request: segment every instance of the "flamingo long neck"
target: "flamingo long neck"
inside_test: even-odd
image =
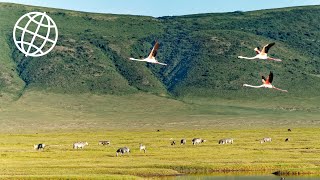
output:
[[[264,85],[256,86],[251,85],[247,84],[244,84],[243,86],[255,88],[259,88],[266,87]]]
[[[140,61],[144,61],[146,59],[140,59],[130,58],[130,60]]]
[[[238,56],[238,58],[243,59],[252,59],[250,60],[254,59],[257,59],[257,56],[251,57]]]

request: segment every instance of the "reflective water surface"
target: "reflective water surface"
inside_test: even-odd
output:
[[[225,176],[221,175],[217,176],[212,176],[200,175],[202,176],[196,175],[193,175],[189,176],[184,176],[172,177],[172,180],[214,180],[280,180],[281,178],[280,176],[270,175],[261,175],[263,176],[251,175],[246,176],[244,175],[239,175],[234,176],[230,175]],[[320,180],[320,177],[310,176],[284,176],[282,177],[286,180]]]

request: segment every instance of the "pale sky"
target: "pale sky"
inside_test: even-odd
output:
[[[144,15],[157,17],[161,16],[184,15],[190,14],[209,13],[222,12],[247,11],[276,8],[297,6],[314,5],[320,5],[320,0],[263,0],[265,1],[257,0],[161,0],[157,1],[147,0],[87,0],[89,1],[81,0],[0,0],[0,2],[10,2],[31,5],[48,7],[65,9],[81,11],[103,13],[121,14]]]

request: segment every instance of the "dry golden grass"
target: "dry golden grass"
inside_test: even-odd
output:
[[[320,174],[319,162],[320,142],[317,133],[320,129],[314,128],[294,129],[291,133],[284,129],[231,130],[198,130],[154,131],[122,131],[118,130],[112,131],[88,132],[58,132],[34,134],[0,134],[2,140],[0,150],[2,162],[0,166],[1,172],[1,177],[18,177],[22,178],[41,177],[75,178],[79,177],[86,178],[124,178],[171,175],[198,173],[227,172],[239,171],[248,172],[257,171],[267,173],[279,171],[291,174]],[[116,157],[115,152],[118,148],[124,146],[131,148],[131,154]],[[78,141],[86,141],[90,144],[82,150],[72,150],[72,144]],[[218,139],[229,137],[235,138],[233,145],[218,145]],[[199,137],[209,140],[205,143],[195,146],[191,144],[191,138]],[[32,145],[37,143],[44,143],[48,145],[44,151],[34,151]],[[170,141],[174,139],[178,142],[182,138],[187,138],[187,144],[171,146]],[[260,144],[259,139],[267,136],[274,138],[271,143]],[[111,146],[98,146],[98,140],[111,140]],[[147,145],[147,153],[139,152],[139,142]],[[288,142],[283,142],[288,136],[292,140]]]

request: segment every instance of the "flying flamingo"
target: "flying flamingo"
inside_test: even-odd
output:
[[[252,57],[237,56],[239,57],[237,58],[244,59],[260,59],[267,60],[280,61],[278,62],[282,61],[281,59],[277,59],[269,57],[268,56],[267,54],[270,48],[274,45],[275,45],[275,43],[271,43],[266,45],[265,45],[261,51],[259,47],[257,47],[253,50],[258,54],[256,56]]]
[[[157,51],[159,47],[159,42],[158,44],[157,40],[153,48],[148,57],[144,59],[140,59],[130,58],[130,60],[139,61],[147,62],[156,64],[165,65],[165,66],[168,64],[158,62],[155,58],[155,57],[157,53]]]
[[[267,88],[274,89],[284,92],[289,92],[286,90],[284,90],[277,88],[271,84],[273,80],[273,74],[270,70],[270,73],[267,79],[263,76],[262,75],[262,80],[263,84],[259,86],[255,86],[246,84],[243,84],[243,86],[255,88],[264,88],[262,87]]]

